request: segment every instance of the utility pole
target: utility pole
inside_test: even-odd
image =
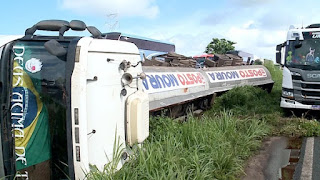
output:
[[[112,32],[118,30],[120,26],[118,18],[118,13],[109,13],[105,16],[107,16],[107,20],[105,24],[107,26],[107,30],[110,32]]]

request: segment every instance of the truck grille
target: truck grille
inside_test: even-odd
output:
[[[320,84],[309,84],[301,83],[301,87],[303,88],[310,89],[319,89],[320,91]]]
[[[319,92],[315,92],[305,91],[301,91],[301,93],[304,98],[313,99],[319,99],[320,101],[320,95],[319,97],[320,93]]]
[[[294,97],[296,101],[308,105],[320,105],[320,82],[309,82],[301,80],[300,80],[297,75],[295,79],[292,75],[293,81]]]
[[[292,80],[302,80],[302,79],[301,75],[292,75]]]

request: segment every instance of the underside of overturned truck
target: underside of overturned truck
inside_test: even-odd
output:
[[[229,52],[226,54],[218,54],[210,55],[210,58],[205,57],[201,59],[193,58],[176,53],[174,44],[169,42],[161,41],[119,33],[106,33],[104,38],[112,39],[134,43],[139,49],[141,58],[143,71],[147,76],[143,81],[143,90],[149,94],[149,106],[151,114],[155,115],[163,113],[172,117],[176,117],[190,112],[196,109],[208,109],[212,104],[216,96],[235,87],[248,85],[260,87],[270,92],[274,83],[267,68],[261,65],[244,65],[249,63],[244,62],[242,57],[237,53]]]
[[[235,87],[248,85],[251,86],[258,86],[270,92],[273,86],[273,82],[270,74],[267,68],[261,65],[242,65],[242,58],[238,56],[230,54],[222,55],[215,55],[214,60],[205,59],[204,64],[204,68],[197,68],[196,61],[190,57],[188,57],[174,53],[169,53],[161,55],[149,59],[145,58],[143,63],[143,70],[146,75],[146,79],[143,79],[144,91],[148,93],[150,102],[149,103],[150,111],[156,115],[161,113],[163,114],[165,109],[165,114],[171,117],[177,117],[195,110],[198,109],[206,110],[211,106],[216,96]]]

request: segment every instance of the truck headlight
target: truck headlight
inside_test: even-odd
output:
[[[297,72],[291,72],[291,75],[296,76],[301,76],[301,74]]]
[[[294,99],[294,96],[293,89],[289,89],[283,88],[282,91],[282,96],[290,99]]]

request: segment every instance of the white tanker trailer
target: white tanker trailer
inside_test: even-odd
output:
[[[166,114],[171,117],[177,117],[196,109],[206,109],[210,107],[214,101],[215,95],[229,90],[235,87],[247,85],[254,86],[258,86],[271,92],[274,83],[269,72],[265,66],[259,65],[249,65],[241,66],[243,61],[241,57],[231,54],[215,56],[216,61],[209,59],[204,59],[205,68],[195,68],[199,67],[194,59],[181,55],[175,53],[175,45],[169,42],[162,41],[116,32],[103,34],[105,38],[110,39],[134,43],[138,48],[143,61],[142,66],[143,72],[147,75],[143,82],[143,91],[149,94],[149,107],[152,115],[164,113],[162,110],[167,109]],[[223,67],[211,67],[213,66],[225,66]]]
[[[0,36],[0,100],[2,108],[0,114],[0,178],[11,179],[85,179],[86,173],[90,171],[90,165],[94,165],[101,171],[113,156],[113,148],[123,148],[118,168],[129,159],[130,148],[135,144],[141,144],[149,136],[149,112],[158,112],[165,108],[176,109],[175,117],[181,112],[181,104],[189,106],[191,103],[204,109],[208,107],[215,93],[226,91],[236,86],[247,85],[261,86],[271,89],[273,82],[267,69],[262,66],[245,66],[199,69],[188,67],[172,67],[142,66],[140,53],[136,45],[127,42],[105,39],[97,29],[91,26],[87,26],[81,21],[73,21],[49,20],[40,22],[25,31],[25,36]],[[70,29],[79,31],[88,30],[93,37],[64,36],[64,32]],[[59,32],[59,36],[43,36],[34,34],[36,30],[53,31]],[[120,147],[114,147],[116,139]],[[168,50],[161,48],[164,52]]]
[[[256,86],[260,86],[266,90],[271,91],[274,82],[272,81],[270,73],[264,66],[258,65],[254,65],[250,66],[239,66],[217,67],[204,69],[200,69],[181,67],[161,67],[143,66],[143,70],[146,75],[146,79],[143,80],[143,90],[149,94],[149,105],[150,111],[158,111],[164,108],[170,107],[170,117],[178,117],[182,112],[176,111],[179,109],[183,111],[190,111],[190,104],[194,108],[207,109],[211,104],[215,93],[225,92],[235,87],[247,85]],[[179,107],[183,104],[188,106]]]

